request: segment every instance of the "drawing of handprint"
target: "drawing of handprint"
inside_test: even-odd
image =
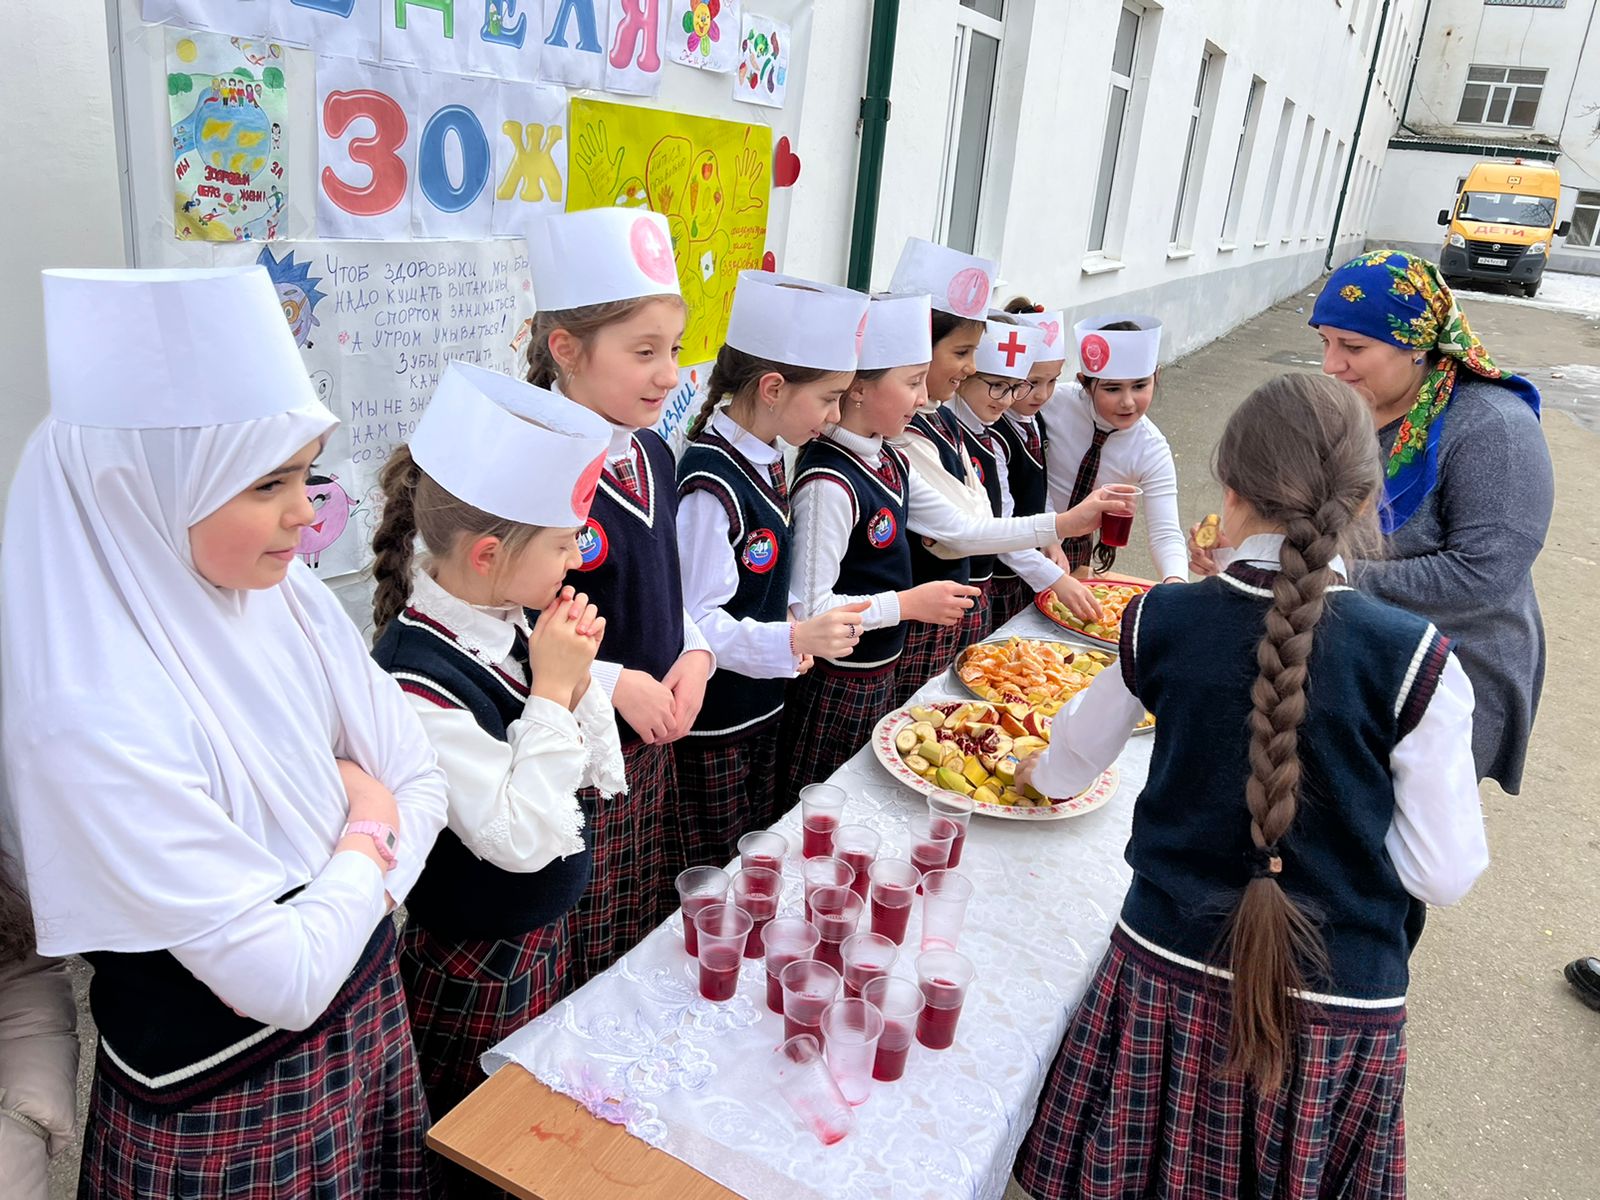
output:
[[[762,161],[755,151],[747,146],[740,152],[735,167],[734,210],[741,213],[764,207],[765,200],[755,193],[763,179],[764,173]]]
[[[588,182],[594,196],[612,199],[618,196],[622,175],[624,151],[619,145],[612,157],[605,125],[602,120],[579,131],[576,141],[575,156],[576,165]]]

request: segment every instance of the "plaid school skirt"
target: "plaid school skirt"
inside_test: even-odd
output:
[[[768,828],[783,811],[776,773],[779,722],[775,720],[753,733],[728,742],[686,737],[675,743],[679,806],[678,828],[686,867],[702,865],[724,866],[736,856],[738,839],[748,831]]]
[[[997,574],[991,582],[990,598],[991,618],[990,622],[991,632],[1000,628],[1019,613],[1033,606],[1035,594],[1032,588],[1021,578],[1013,575],[1003,576]]]
[[[1405,1156],[1402,1103],[1405,1071],[1404,1009],[1348,1010],[1318,1006],[1307,1009],[1290,1075],[1282,1088],[1264,1098],[1238,1076],[1224,1074],[1230,1018],[1227,984],[1170,962],[1141,948],[1119,928],[1092,984],[1069,1025],[1015,1168],[1016,1181],[1036,1200],[1117,1200],[1134,1196],[1176,1200],[1404,1200]]]
[[[636,743],[622,747],[629,793],[602,800],[593,787],[579,791],[593,857],[590,881],[575,911],[569,914],[574,952],[570,990],[575,990],[627,952],[677,907],[675,881],[682,850],[674,825],[676,776],[672,745]]]
[[[907,626],[905,646],[897,667],[894,684],[887,704],[879,715],[906,705],[914,693],[935,676],[949,668],[961,646],[964,622],[947,627],[911,621]]]
[[[789,683],[780,731],[777,777],[781,782],[784,810],[797,803],[801,787],[826,780],[867,742],[876,723],[894,707],[893,696],[897,675],[897,662],[866,670],[841,669],[819,660],[810,671]]]
[[[185,1110],[159,1114],[123,1094],[97,1069],[86,1126],[78,1195],[81,1200],[301,1200],[425,1200],[430,1194],[426,1178],[424,1140],[429,1120],[399,974],[391,951],[382,969],[355,1003],[259,1074]]]

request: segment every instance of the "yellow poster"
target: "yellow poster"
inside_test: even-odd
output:
[[[763,266],[769,207],[772,145],[770,127],[584,99],[572,100],[569,124],[569,171],[567,209],[572,211],[608,205],[647,207],[666,216],[671,227],[676,264],[688,312],[681,362],[689,365],[713,360],[725,336],[738,271]]]

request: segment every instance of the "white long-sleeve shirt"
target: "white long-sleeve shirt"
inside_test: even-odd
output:
[[[1000,559],[1036,593],[1047,590],[1057,583],[1063,573],[1062,568],[1036,548],[1001,553]],[[1009,483],[1008,463],[1003,445],[997,434],[993,436],[1002,517],[1011,518],[1015,512],[1015,506]],[[965,428],[975,434],[984,433],[989,427],[984,425],[963,399],[958,396],[949,402],[949,406]]]
[[[895,625],[902,621],[897,591],[858,596],[838,594],[834,590],[854,524],[854,513],[849,496],[839,487],[816,485],[800,489],[793,498],[795,569],[790,588],[803,617],[811,617],[843,604],[868,602],[863,626],[871,630]],[[1055,516],[1052,512],[1030,517],[997,518],[990,515],[974,516],[958,509],[913,470],[907,473],[909,532],[933,538],[965,554],[987,554],[1048,544],[1055,539]],[[834,426],[825,436],[861,459],[871,469],[881,462],[882,438],[862,436]]]
[[[613,694],[624,665],[618,662],[597,658],[591,667],[592,684],[599,684],[609,702]],[[691,613],[685,608],[683,614],[684,641],[678,657],[700,649],[712,655],[712,673],[716,668],[715,653],[702,634]],[[632,454],[634,429],[615,426],[605,461],[609,465]],[[610,614],[608,619],[625,620],[625,614]],[[670,486],[670,482],[662,480],[662,486]]]
[[[438,757],[448,785],[448,826],[476,856],[506,871],[530,873],[581,850],[584,819],[576,794],[581,787],[594,786],[607,796],[626,791],[625,771],[613,707],[600,689],[591,685],[574,711],[538,695],[529,695],[520,718],[510,723],[504,742],[485,731],[468,710],[441,707],[422,696],[407,694]],[[492,610],[468,604],[441,587],[423,568],[413,574],[411,606],[451,631],[461,645],[478,660],[522,683],[529,682],[524,666],[512,654],[517,630],[530,631],[521,608]]]
[[[1188,579],[1187,541],[1178,513],[1176,470],[1169,444],[1147,415],[1129,429],[1113,432],[1103,444],[1096,485],[1129,484],[1143,489],[1137,518],[1145,522],[1150,552],[1160,579]],[[1096,425],[1092,400],[1079,383],[1065,384],[1048,408],[1050,440],[1046,458],[1047,479],[1052,506],[1059,511],[1069,507],[1073,484],[1083,457],[1091,448]]]
[[[384,761],[360,764],[394,793],[401,820],[398,864],[386,874],[367,856],[354,850],[334,853],[320,872],[289,900],[259,903],[205,934],[169,948],[175,959],[231,1007],[270,1026],[304,1030],[326,1011],[386,910],[386,893],[402,903],[422,871],[428,851],[447,818],[446,786],[432,750],[402,692],[368,655],[357,660],[372,671],[375,708],[388,725],[374,741],[387,753]],[[350,639],[361,640],[351,625]]]
[[[738,559],[729,540],[730,524],[725,507],[709,493],[696,491],[680,498],[677,516],[679,556],[686,610],[721,667],[752,679],[791,678],[797,674],[798,662],[791,650],[790,622],[761,622],[751,618],[735,618],[724,606],[739,589]],[[781,450],[760,440],[729,417],[723,408],[711,416],[709,425],[761,473],[783,458]]]
[[[1454,655],[1449,655],[1431,701],[1414,729],[1399,741],[1389,756],[1396,808],[1384,843],[1403,886],[1412,895],[1428,904],[1454,904],[1463,897],[1489,861],[1471,740],[1474,701],[1472,685]],[[1031,784],[1046,795],[1069,796],[1084,790],[1114,761],[1145,714],[1144,704],[1130,693],[1119,670],[1106,670],[1054,720],[1050,746],[1041,754]],[[1276,567],[1278,537],[1247,540],[1232,557]],[[1342,573],[1344,564],[1335,558],[1333,568]]]

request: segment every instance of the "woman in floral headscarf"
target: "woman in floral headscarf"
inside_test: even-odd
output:
[[[1432,619],[1452,640],[1475,690],[1474,752],[1479,778],[1495,779],[1507,793],[1517,794],[1545,670],[1544,634],[1531,573],[1550,521],[1554,487],[1550,458],[1539,423],[1540,394],[1528,380],[1500,369],[1477,339],[1435,264],[1409,254],[1381,249],[1352,259],[1327,279],[1309,319],[1324,344],[1323,370],[1359,390],[1373,410],[1386,469],[1382,528],[1388,539],[1383,558],[1356,564],[1355,581],[1363,590]],[[1191,567],[1206,574],[1216,569],[1208,552],[1196,549],[1191,538]]]

